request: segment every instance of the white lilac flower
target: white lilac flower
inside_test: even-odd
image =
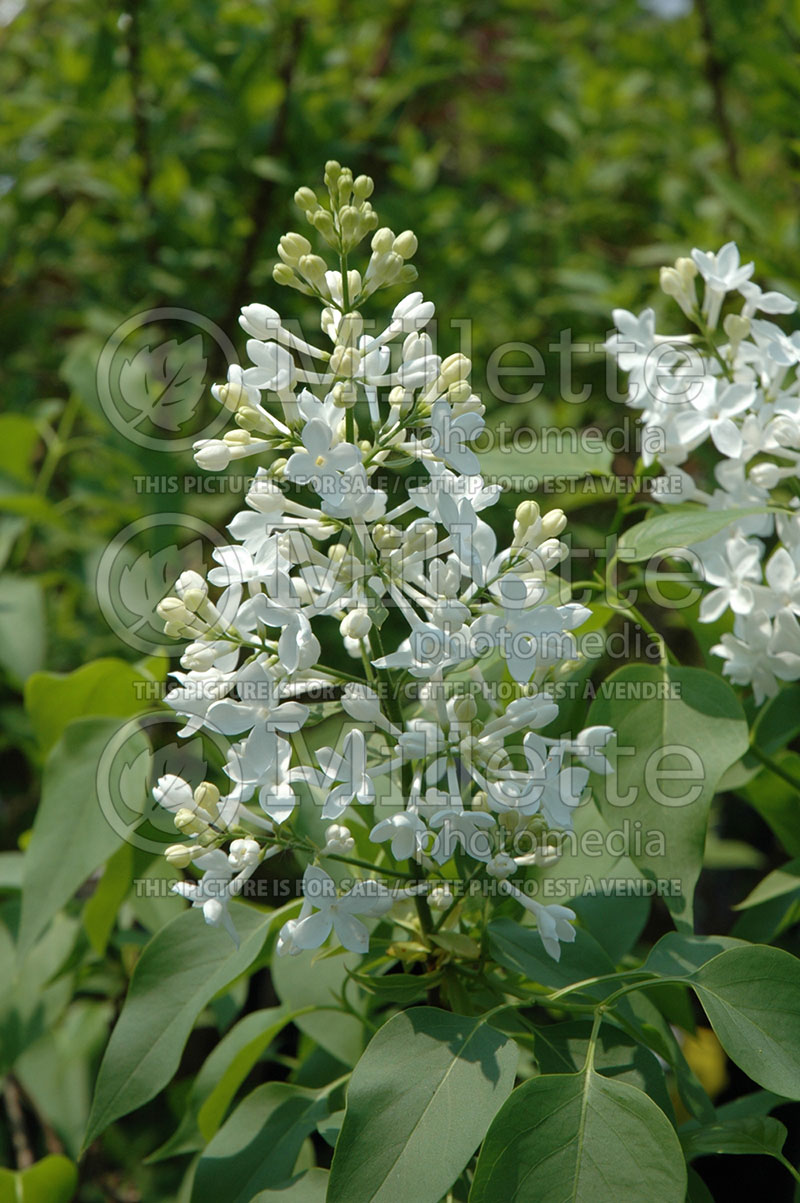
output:
[[[358,917],[380,917],[388,912],[395,900],[385,885],[373,880],[359,882],[344,894],[338,895],[333,879],[319,867],[309,866],[304,873],[303,890],[306,901],[311,904],[311,910],[292,925],[289,933],[293,947],[302,951],[322,946],[333,930],[343,947],[353,952],[362,953],[367,951],[369,943],[369,930]]]
[[[330,207],[302,188],[297,201],[340,258],[332,266],[297,232],[280,239],[274,279],[320,302],[319,337],[300,335],[268,304],[246,304],[240,318],[251,367],[232,367],[212,395],[233,419],[228,434],[196,444],[196,462],[214,472],[245,456],[257,460],[242,508],[227,525],[231,542],[214,550],[209,574],[183,573],[159,609],[169,634],[188,640],[167,703],[185,719],[182,736],[204,731],[229,742],[223,771],[231,784],[224,798],[208,782],[194,792],[179,774],[164,774],[153,794],[192,842],[169,847],[170,864],[197,867],[203,877],[178,891],[233,934],[226,903],[257,864],[286,847],[306,861],[303,908],[281,930],[277,951],[294,955],[321,945],[334,930],[345,948],[364,953],[369,940],[365,919],[388,916],[393,900],[429,889],[427,881],[397,892],[369,876],[340,895],[319,863],[330,857],[364,868],[364,848],[388,843],[395,859],[416,862],[420,877],[437,881],[431,903],[444,911],[460,893],[443,882],[443,865],[504,879],[528,864],[503,850],[508,830],[568,827],[590,772],[606,772],[609,728],[589,728],[568,741],[536,735],[559,717],[553,678],[578,653],[572,633],[589,615],[583,606],[553,602],[553,575],[568,553],[561,509],[542,513],[534,500],[521,501],[507,544],[484,518],[502,490],[483,479],[473,442],[483,429],[483,405],[470,386],[471,361],[459,353],[441,359],[426,328],[435,311],[420,291],[408,291],[369,334],[359,307],[384,288],[413,284],[416,237],[381,227],[369,201],[371,182],[331,162],[326,170]],[[714,413],[666,395],[660,374],[690,380],[686,348],[656,334],[652,310],[638,318],[619,311],[620,335],[609,342],[642,390],[632,402],[646,422],[668,431],[675,462],[682,456],[675,415],[691,416],[731,451],[742,441],[736,464],[760,462],[765,429],[787,469],[794,453],[791,406],[785,390],[750,428],[739,398],[775,387],[791,368],[766,353],[781,333],[756,329],[764,352],[735,329],[743,361],[735,385],[707,385]],[[769,611],[771,663],[782,671],[789,665],[794,589],[781,558],[770,571],[781,598]],[[565,908],[546,908],[538,924],[550,953],[574,931]],[[748,277],[725,249],[707,268],[717,289]],[[782,312],[781,303],[751,290],[745,300],[752,311]],[[523,697],[498,698],[494,687],[506,666]],[[694,286],[685,265],[675,294],[691,312]],[[357,269],[355,247],[370,234],[368,259]],[[320,842],[307,807],[317,806],[326,833]],[[707,504],[730,505],[723,482]]]
[[[800,601],[799,571],[800,515],[794,494],[800,472],[800,335],[755,314],[788,315],[796,310],[796,301],[776,291],[764,291],[752,281],[753,263],[742,264],[737,246],[729,242],[717,254],[694,249],[691,259],[662,270],[662,285],[698,330],[673,337],[656,334],[652,309],[637,317],[625,311],[614,311],[618,332],[605,345],[629,377],[628,403],[641,410],[643,463],[660,463],[667,475],[654,481],[653,499],[672,506],[690,503],[732,515],[728,527],[690,547],[697,558],[697,575],[712,587],[701,601],[700,621],[711,622],[733,614],[733,626],[711,650],[724,660],[723,672],[737,685],[751,688],[759,704],[779,691],[781,681],[800,679],[796,632]],[[716,458],[712,481],[676,468],[705,444]],[[685,364],[660,353],[667,343],[690,349]],[[697,272],[704,290],[701,305],[687,303]],[[721,322],[726,341],[714,333],[724,305],[730,308]]]

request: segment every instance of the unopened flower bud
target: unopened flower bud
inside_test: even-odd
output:
[[[309,222],[322,237],[333,246],[337,243],[339,236],[336,231],[336,227],[334,223],[333,218],[327,209],[308,210],[310,211],[305,215]]]
[[[462,723],[470,723],[476,718],[477,712],[477,705],[474,698],[469,693],[453,699],[452,706],[453,715],[457,722]]]
[[[376,231],[371,240],[371,248],[375,255],[380,255],[386,254],[392,250],[394,239],[394,233],[387,227],[382,227]]]
[[[526,529],[540,518],[540,510],[538,504],[533,500],[529,499],[519,504],[516,509],[515,514],[515,519],[522,530]]]
[[[301,275],[320,291],[325,285],[326,264],[320,256],[313,254],[304,254],[297,263],[297,268]]]
[[[446,387],[465,380],[469,375],[472,366],[470,359],[460,353],[454,353],[441,362],[440,377]]]
[[[275,265],[273,269],[273,278],[276,283],[282,286],[296,286],[298,282],[292,269],[286,264],[282,262]]]
[[[195,444],[194,453],[194,460],[200,468],[210,471],[221,471],[228,467],[231,457],[229,448],[223,440],[211,439]]]
[[[355,841],[346,826],[334,823],[329,825],[326,832],[326,843],[322,851],[328,854],[334,853],[341,855],[352,851],[355,847]]]
[[[278,245],[278,252],[283,262],[292,267],[297,267],[300,259],[311,254],[312,247],[308,239],[298,233],[291,232],[282,236]]]
[[[517,866],[514,860],[504,851],[495,855],[486,865],[486,870],[489,875],[497,879],[504,879],[509,877],[516,871]]]
[[[368,175],[362,174],[355,178],[353,185],[353,189],[354,195],[357,201],[362,202],[368,198],[374,192],[374,181]]]
[[[365,638],[369,633],[372,627],[372,620],[367,611],[361,608],[357,608],[345,615],[340,624],[340,632],[343,637],[351,638],[360,640]]]
[[[248,394],[242,385],[236,382],[230,382],[220,386],[217,394],[224,407],[232,412],[236,411],[242,403],[248,401]]]
[[[207,830],[208,824],[197,816],[194,811],[187,808],[181,808],[174,815],[174,825],[181,832],[186,834],[197,835]]]
[[[448,885],[436,886],[431,889],[428,895],[428,902],[431,909],[438,912],[444,911],[451,905],[454,900],[453,893]]]
[[[560,509],[554,509],[542,516],[542,534],[545,539],[551,539],[557,537],[565,528],[567,524],[566,514]]]
[[[731,343],[737,345],[749,334],[751,326],[750,320],[748,317],[733,313],[726,315],[723,321],[723,328]]]
[[[315,209],[318,205],[318,200],[313,190],[309,187],[304,186],[297,190],[294,195],[294,200],[298,207],[305,212]]]
[[[418,240],[412,231],[406,229],[394,239],[391,249],[405,260],[412,258],[415,254],[418,248]]]
[[[194,851],[191,845],[180,844],[171,845],[165,850],[164,855],[168,864],[177,869],[184,869],[191,863]]]
[[[196,806],[204,811],[210,816],[212,820],[216,818],[219,812],[220,791],[212,782],[203,781],[194,791],[194,799]]]
[[[168,596],[158,603],[156,610],[157,614],[163,621],[173,623],[181,623],[191,622],[191,616],[188,611],[182,600],[178,597]]]

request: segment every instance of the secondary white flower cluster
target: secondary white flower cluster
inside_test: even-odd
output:
[[[797,303],[779,292],[762,290],[752,280],[754,263],[742,264],[736,244],[728,243],[716,254],[697,250],[661,271],[661,289],[675,300],[695,329],[677,337],[656,334],[653,309],[646,309],[637,317],[625,310],[613,311],[618,331],[606,345],[628,376],[628,404],[642,412],[642,460],[647,467],[657,460],[666,475],[655,481],[654,495],[665,504],[689,503],[731,513],[731,521],[718,534],[692,545],[704,580],[714,587],[702,600],[699,620],[710,623],[732,610],[733,627],[712,650],[725,661],[723,671],[736,684],[752,687],[757,704],[777,694],[781,682],[800,678],[800,402],[800,333],[787,334],[772,318],[793,313]],[[702,453],[692,459],[692,474],[679,466],[706,443]],[[735,302],[720,324],[724,305]]]
[[[288,847],[311,855],[299,917],[283,926],[278,951],[292,953],[320,946],[333,930],[346,949],[366,951],[369,931],[357,916],[379,918],[397,901],[416,900],[423,937],[432,906],[444,911],[439,922],[458,922],[461,910],[447,882],[477,876],[495,880],[535,916],[544,946],[558,959],[559,941],[575,939],[570,908],[536,904],[508,880],[529,865],[553,860],[546,833],[569,827],[592,770],[605,773],[609,727],[586,729],[570,739],[540,735],[559,715],[547,682],[577,652],[573,632],[590,613],[578,604],[558,602],[552,571],[566,555],[563,512],[542,513],[530,499],[518,506],[508,547],[482,515],[498,500],[499,488],[485,483],[470,442],[483,427],[483,406],[469,385],[470,362],[462,353],[440,358],[425,328],[435,308],[416,291],[395,304],[388,322],[371,332],[358,307],[377,290],[411,281],[415,235],[377,228],[364,274],[348,266],[348,255],[378,221],[368,200],[373,184],[332,162],[326,167],[327,206],[307,187],[295,196],[310,222],[338,254],[338,270],[331,270],[300,233],[282,237],[275,278],[320,302],[324,348],[307,343],[264,304],[247,305],[240,318],[252,367],[233,367],[213,396],[233,414],[236,430],[196,445],[196,460],[203,468],[220,469],[242,457],[261,457],[243,510],[230,522],[231,544],[215,550],[208,577],[185,573],[159,608],[170,634],[189,639],[167,703],[186,719],[184,737],[204,728],[232,739],[225,771],[231,786],[225,798],[205,782],[194,793],[182,778],[165,777],[154,792],[192,842],[168,849],[170,862],[203,870],[203,880],[182,889],[211,923],[230,923],[225,904],[264,858]],[[367,856],[375,871],[342,895],[317,862],[329,858],[363,868]],[[311,843],[297,815],[311,805],[328,825],[325,844]],[[338,713],[342,719],[336,747],[315,745],[313,725]],[[405,876],[414,885],[392,890],[379,879]]]

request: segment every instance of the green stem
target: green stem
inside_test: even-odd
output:
[[[667,645],[663,637],[643,615],[635,607],[628,605],[621,612],[635,621],[658,645],[661,665],[666,668],[670,664],[678,666],[679,662]]]
[[[784,768],[770,756],[762,752],[752,744],[749,750],[751,755],[761,763],[766,768],[775,775],[782,779],[800,794],[800,779]]]

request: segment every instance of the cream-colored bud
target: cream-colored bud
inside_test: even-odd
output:
[[[371,249],[377,255],[381,255],[386,254],[392,250],[394,239],[394,233],[387,227],[382,227],[375,232],[371,241]]]
[[[411,230],[404,231],[395,238],[392,245],[392,250],[406,260],[414,256],[418,248],[418,240]]]
[[[249,431],[240,429],[236,430],[229,430],[224,434],[223,439],[227,446],[232,447],[245,447],[250,445],[253,441]]]
[[[275,265],[273,269],[273,278],[276,283],[282,286],[295,286],[298,282],[292,269],[286,264],[282,262]]]
[[[468,381],[464,379],[459,379],[448,386],[447,395],[447,399],[451,406],[462,405],[466,403],[471,396],[471,387]]]
[[[661,290],[668,296],[676,297],[682,294],[684,290],[684,284],[679,274],[674,267],[669,267],[665,266],[660,269],[659,277]]]
[[[215,784],[204,780],[194,791],[194,800],[197,806],[210,815],[212,819],[216,818],[219,812],[220,791]]]
[[[460,353],[455,353],[442,361],[440,375],[446,387],[465,380],[469,376],[472,365],[469,358]]]
[[[478,811],[488,811],[488,794],[484,791],[478,791],[473,795],[472,802],[472,809]]]
[[[174,815],[174,825],[180,831],[187,834],[198,835],[207,829],[208,824],[197,816],[193,811],[187,808],[180,808]]]
[[[690,284],[698,275],[698,269],[693,259],[689,257],[679,257],[675,263],[675,269],[686,284]]]
[[[363,174],[354,179],[353,186],[354,195],[359,202],[366,200],[374,191],[374,182],[372,178],[367,175]]]
[[[248,401],[248,394],[242,385],[236,382],[230,382],[220,386],[218,390],[218,396],[220,401],[226,409],[235,412],[242,403]]]
[[[528,499],[517,506],[515,513],[515,518],[521,529],[525,529],[537,521],[540,516],[540,509],[537,503],[533,499]]]
[[[204,589],[196,588],[189,588],[184,591],[182,600],[187,610],[193,613],[197,612],[206,600],[207,593]]]
[[[390,551],[401,545],[402,540],[402,532],[396,527],[390,524],[377,524],[372,530],[372,540],[376,547],[381,551]]]
[[[274,460],[267,470],[269,477],[275,480],[283,479],[288,461],[285,457],[281,457]]]
[[[352,205],[346,205],[339,210],[339,226],[343,242],[347,245],[351,246],[359,240],[360,232],[360,215],[358,210]]]
[[[340,345],[334,348],[330,361],[330,367],[335,376],[351,378],[358,369],[361,359],[359,352],[354,348]]]
[[[305,186],[298,189],[294,195],[294,200],[300,209],[306,212],[315,209],[319,203],[315,193],[310,187]]]
[[[549,539],[556,538],[565,528],[567,524],[567,518],[563,511],[559,509],[555,509],[550,511],[542,517],[542,534],[545,539]]]
[[[325,284],[326,264],[320,256],[313,254],[305,254],[299,260],[297,264],[297,268],[302,276],[306,279],[320,291]]]
[[[372,628],[372,621],[367,611],[359,607],[345,615],[340,624],[340,632],[343,637],[356,639],[360,640],[366,638]]]
[[[364,325],[363,316],[357,311],[353,311],[343,315],[339,327],[337,340],[339,344],[352,347],[356,345],[362,334]]]
[[[182,623],[191,622],[191,617],[183,601],[179,597],[168,596],[158,603],[156,610],[157,614],[163,621],[171,623]]]
[[[413,265],[405,264],[397,275],[396,282],[402,285],[407,285],[412,283],[418,279],[418,271]]]
[[[282,260],[290,266],[296,266],[301,258],[310,254],[312,248],[308,239],[298,233],[290,232],[281,237],[278,246],[278,252]]]
[[[355,405],[357,398],[355,389],[350,385],[340,380],[332,389],[330,395],[334,405],[338,408],[347,409],[351,408]]]
[[[470,723],[477,717],[477,705],[474,698],[470,695],[466,694],[455,699],[453,705],[453,711],[456,718],[459,723]]]
[[[309,211],[307,218],[309,222],[327,242],[333,244],[337,243],[338,237],[333,218],[330,212],[321,207],[314,211]]]
[[[191,845],[176,844],[170,846],[165,850],[164,855],[167,862],[173,867],[177,869],[182,869],[188,867],[192,860],[193,849]]]
[[[432,887],[428,895],[428,903],[432,910],[439,911],[444,911],[451,905],[454,900],[453,893],[448,885]]]
[[[731,343],[736,344],[740,343],[750,333],[751,323],[749,318],[741,315],[730,313],[724,319],[723,324],[723,328]]]

